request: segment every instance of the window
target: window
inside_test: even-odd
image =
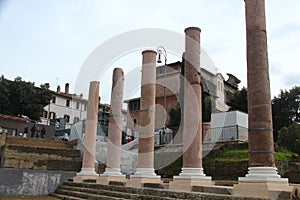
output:
[[[129,110],[132,111],[136,111],[140,109],[140,102],[138,101],[132,101],[134,102],[130,102],[129,105]]]
[[[70,121],[70,116],[68,115],[64,115],[64,119],[65,118],[67,123],[71,122]]]
[[[53,96],[52,99],[52,103],[56,103],[56,96]]]
[[[66,106],[69,107],[70,107],[70,100],[68,98],[66,101]]]
[[[48,118],[48,111],[45,111],[44,109],[43,114],[43,118]]]
[[[51,119],[55,119],[56,117],[56,113],[54,112],[50,112],[49,115],[50,115],[49,118]]]
[[[87,109],[87,104],[83,104],[83,110],[86,111]]]
[[[79,122],[79,118],[78,117],[74,117],[74,123],[75,123]]]
[[[78,102],[76,102],[76,109],[79,109],[80,105],[80,103]]]

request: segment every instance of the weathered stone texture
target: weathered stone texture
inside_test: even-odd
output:
[[[96,134],[97,130],[98,114],[99,94],[100,83],[96,81],[91,81],[93,82],[90,82],[89,92],[88,105],[87,112],[87,116],[85,124],[86,124],[85,131],[86,135],[85,136],[84,147],[83,158],[83,162],[82,164],[83,168],[90,168],[88,169],[94,168],[95,155],[96,143]]]
[[[202,106],[201,89],[200,82],[201,78],[200,71],[200,34],[201,30],[196,27],[190,27],[184,30],[186,34],[185,53],[185,75],[186,80],[184,86],[184,115],[183,138],[183,168],[202,168],[202,115],[198,113],[202,113]]]
[[[146,50],[142,52],[143,56],[142,75],[141,98],[140,107],[139,120],[138,124],[140,133],[139,137],[138,160],[138,168],[153,168],[154,164],[154,143],[155,109],[155,95],[156,73],[156,58],[157,52],[150,50]]]
[[[265,0],[245,0],[246,16],[247,42],[247,74],[248,94],[249,138],[250,166],[254,167],[257,166],[275,166],[273,137],[271,103],[270,89],[269,70],[268,62],[267,39],[266,31],[265,10]]]
[[[34,196],[47,195],[50,193],[54,192],[55,189],[65,181],[75,176],[75,172],[61,172],[35,170],[21,169],[15,170],[17,169],[6,169],[2,168],[0,171],[0,199],[4,196]]]
[[[109,131],[108,137],[107,162],[107,167],[116,169],[120,169],[121,152],[122,132],[122,117],[121,119],[122,113],[123,92],[124,84],[124,74],[122,69],[120,68],[115,68],[113,74],[112,92],[111,97],[111,105],[109,125],[108,133]]]
[[[80,151],[73,148],[73,144],[69,146],[66,142],[54,141],[49,141],[45,142],[38,139],[24,138],[13,138],[7,137],[6,144],[2,147],[1,158],[1,167],[4,168],[27,169],[46,170],[78,171],[80,169],[81,165]]]

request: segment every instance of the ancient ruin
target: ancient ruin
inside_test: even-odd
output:
[[[265,11],[265,0],[245,0],[246,20],[247,48],[247,72],[248,94],[248,120],[249,125],[248,129],[249,141],[249,173],[243,178],[239,178],[239,184],[235,186],[235,194],[245,196],[269,197],[269,192],[279,190],[283,191],[284,190],[291,191],[291,187],[288,186],[288,179],[282,178],[278,175],[274,157],[273,128],[272,119],[271,102],[269,73],[268,56]]]
[[[181,174],[179,176],[175,176],[173,181],[170,186],[171,189],[186,190],[191,190],[193,185],[211,185],[211,177],[206,177],[203,172],[202,163],[202,108],[201,89],[200,82],[201,78],[200,69],[200,29],[196,27],[190,27],[184,30],[186,34],[185,51],[185,76],[186,80],[184,86],[184,103],[183,148],[183,165]]]
[[[100,83],[96,81],[92,81],[90,84],[89,91],[88,105],[87,112],[86,126],[85,130],[84,147],[83,155],[82,168],[81,170],[74,179],[75,182],[81,182],[87,179],[95,179],[99,176],[95,171],[95,156],[96,142],[97,120],[98,115],[99,93],[99,87]]]
[[[125,175],[122,175],[120,170],[121,152],[122,128],[122,121],[121,117],[122,113],[123,94],[124,80],[124,74],[122,68],[115,68],[113,72],[113,78],[111,98],[111,107],[109,124],[109,128],[108,132],[110,133],[108,136],[107,157],[106,168],[104,174],[101,174],[97,181],[98,183],[107,184],[111,181],[126,182]]]
[[[122,142],[122,110],[124,86],[124,71],[120,68],[115,68],[113,72],[111,96],[111,108],[109,118],[106,167],[104,173],[99,175],[96,171],[95,164],[95,158],[99,97],[99,82],[95,81],[90,82],[82,164],[81,171],[74,177],[73,181],[67,181],[51,195],[64,199],[71,195],[73,199],[103,198],[114,197],[125,199],[211,199],[289,199],[293,188],[289,184],[287,178],[281,178],[275,165],[271,103],[268,57],[265,12],[265,0],[245,0],[247,39],[247,67],[248,89],[248,107],[249,113],[248,117],[249,163],[250,167],[247,176],[239,178],[237,182],[231,183],[217,184],[213,182],[211,177],[205,175],[203,167],[203,134],[203,130],[202,111],[202,96],[200,56],[200,37],[201,29],[197,27],[189,27],[185,29],[184,76],[183,99],[183,134],[182,153],[183,155],[181,173],[168,180],[168,181],[155,173],[154,160],[155,113],[156,83],[156,62],[157,52],[153,50],[143,50],[142,55],[142,74],[140,107],[135,124],[140,136],[131,145],[138,146],[138,161],[136,173],[128,175],[121,172]],[[6,139],[6,135],[0,135],[1,146],[5,146],[3,156],[6,160],[0,162],[3,166],[14,167],[25,167],[29,166],[41,170],[55,167],[53,163],[58,159],[58,152],[52,149],[47,155],[32,155],[48,158],[51,152],[52,160],[40,159],[36,162],[27,161],[14,157],[25,147],[19,147],[30,142],[19,139],[13,139],[21,145],[8,145],[11,139]],[[69,161],[73,165],[77,161],[79,151],[72,149],[74,145],[67,147],[73,142],[68,144],[52,144],[66,149],[71,148],[74,155],[60,156],[63,161]],[[298,189],[294,189],[292,194],[296,200],[299,195]],[[42,154],[43,150],[37,149],[35,154]],[[209,137],[208,130],[204,136]],[[47,143],[39,143],[40,147]],[[67,154],[64,150],[58,151]],[[229,167],[236,174],[237,172]],[[235,85],[238,80],[234,80]],[[209,127],[209,123],[204,125]],[[16,161],[21,160],[19,164]]]
[[[141,185],[148,182],[153,183],[160,183],[160,176],[157,176],[154,171],[154,137],[155,115],[155,94],[156,72],[156,58],[157,52],[152,50],[146,50],[142,52],[143,57],[142,66],[142,73],[141,94],[141,98],[139,118],[138,124],[139,128],[139,132],[138,163],[137,172],[133,175],[131,177],[127,184],[129,186],[143,186]]]

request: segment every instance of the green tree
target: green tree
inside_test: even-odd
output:
[[[39,120],[44,107],[49,104],[51,97],[51,91],[48,90],[48,84],[41,85],[40,88],[34,86],[34,83],[22,81],[22,77],[18,77],[13,81],[7,80],[2,76],[0,79],[0,113],[5,114],[17,116],[25,115],[34,120]]]
[[[212,100],[210,96],[208,95],[201,95],[203,96],[202,103],[203,101],[202,112],[202,118],[203,122],[210,122],[211,120],[211,114],[214,107],[213,105],[214,105]]]
[[[169,120],[170,118],[168,125],[168,127],[178,127],[180,125],[181,119],[181,108],[179,102],[177,102],[176,106],[171,108],[169,112]]]
[[[297,153],[300,153],[300,126],[298,123],[294,122],[287,127],[283,127],[278,133],[278,145],[282,147],[285,147],[290,150]]]
[[[274,138],[276,142],[277,140],[278,131],[284,127],[288,127],[291,123],[295,122],[300,123],[300,87],[293,87],[292,89],[283,91],[282,89],[278,97],[274,97],[272,101],[272,114],[273,120],[274,134]]]
[[[228,106],[230,106],[230,110],[233,111],[238,110],[243,112],[248,113],[248,104],[247,93],[247,89],[244,87],[240,90],[235,91],[231,98],[229,99]]]
[[[202,94],[202,103],[203,101],[202,108],[202,118],[203,122],[210,122],[211,120],[212,106],[213,104],[210,96],[205,94]],[[178,102],[175,107],[171,108],[169,112],[169,115],[170,119],[168,125],[168,127],[177,127],[180,125],[181,119],[181,108],[179,102]]]
[[[7,91],[8,85],[8,81],[4,78],[3,74],[0,78],[0,113],[2,113],[11,114],[9,109],[10,105],[10,102],[8,98],[8,89]]]

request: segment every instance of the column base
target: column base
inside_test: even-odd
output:
[[[135,174],[130,176],[130,178],[127,182],[126,186],[129,187],[144,187],[142,186],[146,183],[158,183],[158,184],[162,183],[161,178],[161,177],[156,175],[153,168],[137,168],[137,170]]]
[[[126,176],[121,174],[120,169],[108,168],[106,168],[104,173],[99,176],[101,177],[97,178],[96,183],[103,185],[107,185],[111,182],[119,182],[126,183],[127,181]]]
[[[121,170],[118,168],[111,168],[107,167],[106,166],[105,171],[104,173],[100,175],[100,177],[115,176],[122,176]]]
[[[238,196],[249,197],[253,197],[268,198],[272,197],[272,199],[275,198],[274,195],[278,195],[280,191],[288,191],[288,192],[292,191],[293,187],[289,186],[288,179],[286,178],[281,178],[281,177],[277,172],[277,168],[275,167],[249,167],[247,176],[245,177],[240,177],[239,179],[239,183],[235,185],[234,186],[234,195]]]
[[[76,174],[77,175],[73,178],[73,182],[77,182],[80,183],[85,181],[86,180],[96,180],[99,176],[100,175],[95,172],[95,168],[82,168],[80,172]]]
[[[172,190],[192,191],[192,187],[195,186],[210,186],[214,185],[210,176],[206,176],[203,172],[203,168],[182,168],[182,172],[178,175],[180,176],[174,176],[173,179],[174,179],[171,183],[170,181],[169,189]]]

